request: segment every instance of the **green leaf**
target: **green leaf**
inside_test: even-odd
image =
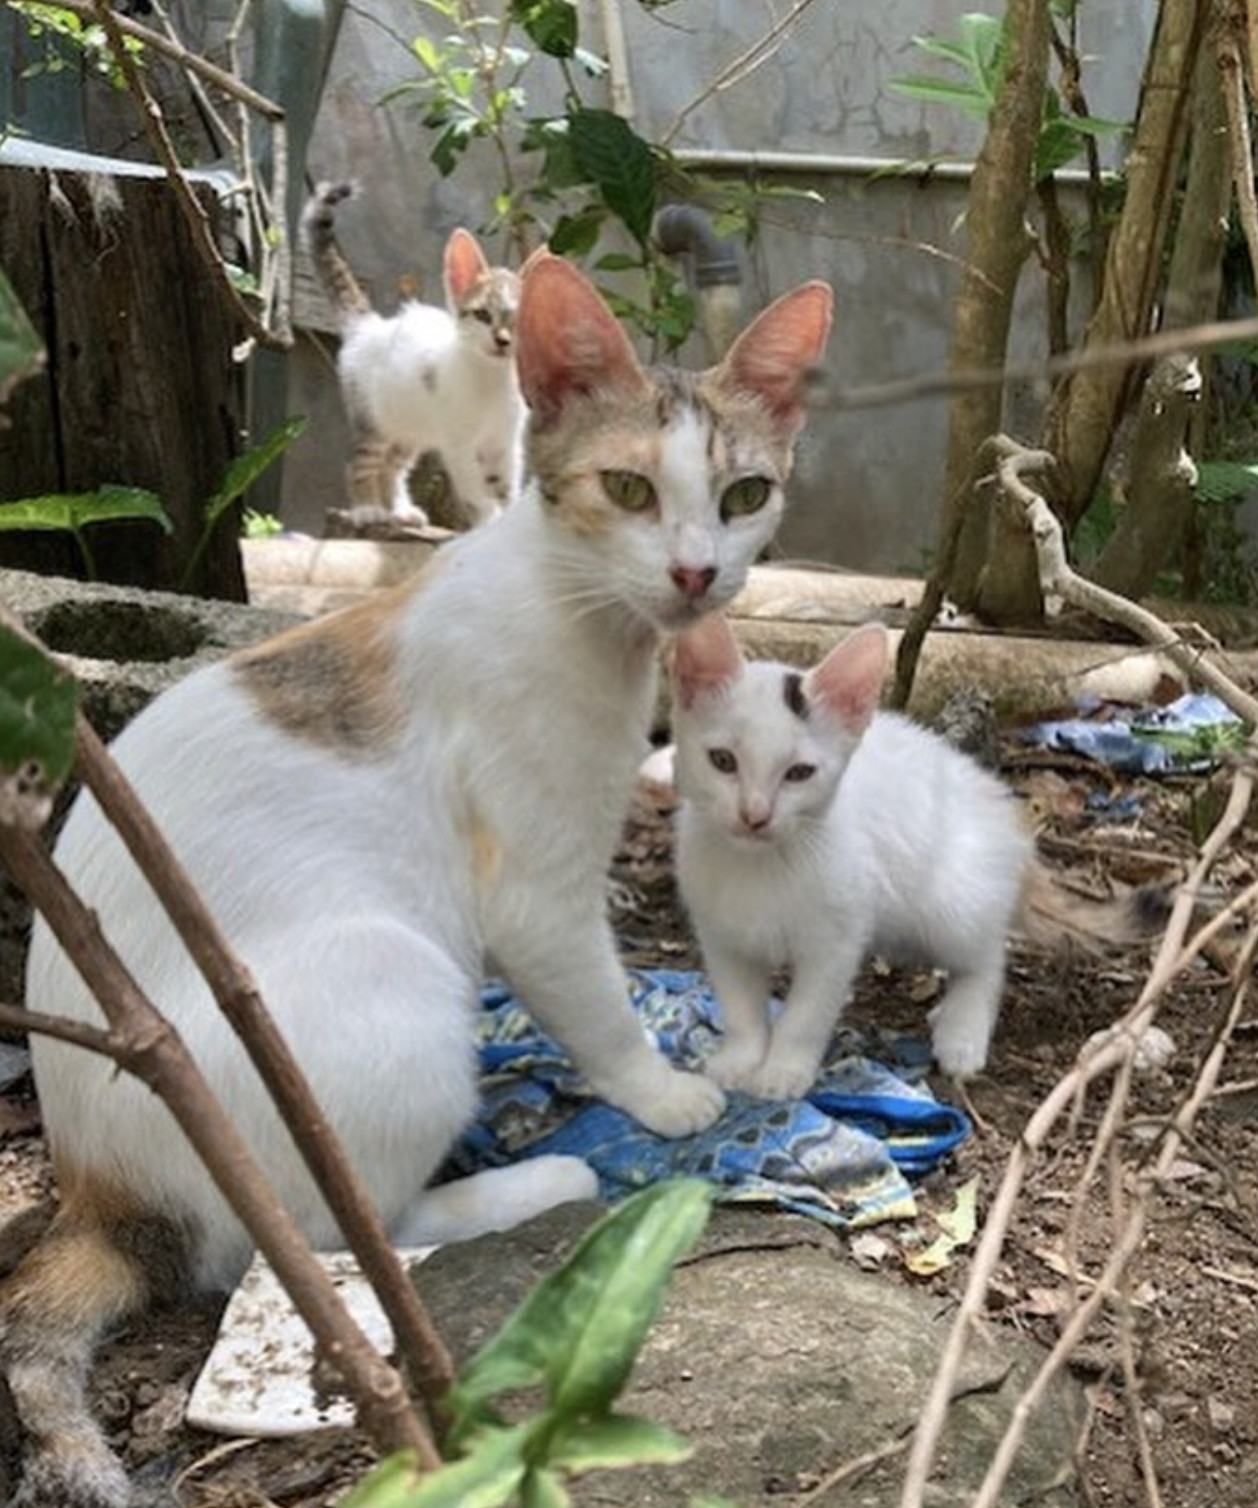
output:
[[[157,495],[147,489],[108,485],[89,493],[44,495],[0,504],[0,530],[63,530],[77,533],[84,526],[96,523],[129,520],[146,520],[156,523],[168,534],[173,526]]]
[[[291,416],[280,423],[258,444],[230,462],[219,487],[206,504],[201,532],[181,574],[181,586],[187,588],[193,582],[216,525],[226,509],[241,497],[305,429],[308,421],[305,416]]]
[[[569,0],[512,0],[509,9],[509,18],[522,26],[526,33],[542,52],[558,58],[567,59],[574,57],[578,35],[578,18],[575,5]]]
[[[571,1508],[571,1498],[558,1476],[544,1466],[531,1470],[526,1477],[520,1492],[520,1508]]]
[[[505,1429],[501,1428],[480,1433],[468,1455],[431,1473],[420,1474],[409,1456],[391,1458],[364,1480],[349,1497],[341,1500],[339,1508],[504,1508],[513,1501],[527,1470],[523,1451],[532,1431],[527,1424]]]
[[[4,273],[0,270],[0,409],[2,409],[12,390],[19,382],[42,369],[45,359],[42,343]],[[6,422],[0,414],[0,425]]]
[[[554,1435],[549,1452],[549,1462],[575,1474],[597,1469],[609,1469],[651,1464],[674,1464],[689,1458],[694,1453],[691,1444],[672,1431],[651,1421],[627,1415],[610,1414],[601,1418],[573,1420]]]
[[[606,204],[640,243],[647,241],[655,211],[655,160],[650,147],[621,117],[608,110],[578,108],[569,112],[569,128],[573,160],[582,176],[597,187]]]
[[[211,528],[230,505],[242,496],[307,427],[307,417],[298,415],[290,417],[279,424],[258,444],[230,462],[219,488],[205,505],[205,523]]]
[[[548,245],[555,254],[582,260],[590,254],[598,240],[606,214],[599,205],[587,207],[577,214],[560,216],[548,240]]]
[[[990,113],[991,103],[984,94],[973,86],[925,76],[912,76],[889,81],[889,88],[906,97],[919,99],[928,103],[958,108],[976,119],[985,121]]]
[[[55,663],[44,651],[4,625],[0,625],[0,817],[28,828],[39,828],[48,817],[53,793],[69,773],[74,761],[79,690],[73,675]]]
[[[695,1179],[657,1184],[631,1196],[593,1227],[561,1268],[541,1283],[464,1369],[450,1395],[456,1430],[476,1418],[489,1399],[504,1391],[544,1384],[553,1417],[604,1413],[625,1384],[637,1352],[661,1302],[672,1266],[691,1246],[705,1224],[711,1201],[711,1187]]]
[[[1258,463],[1246,463],[1235,461],[1201,461],[1197,467],[1196,495],[1203,501],[1209,503],[1221,503],[1236,500],[1258,489]]]

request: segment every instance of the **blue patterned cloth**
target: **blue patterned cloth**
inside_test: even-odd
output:
[[[867,1046],[854,1031],[840,1029],[815,1087],[804,1102],[771,1103],[735,1094],[717,1124],[696,1136],[670,1140],[651,1134],[625,1113],[589,1097],[566,1057],[505,988],[493,984],[484,990],[478,1027],[483,1081],[481,1115],[453,1155],[448,1170],[453,1176],[549,1152],[580,1156],[596,1170],[604,1198],[615,1199],[654,1181],[677,1175],[701,1176],[717,1186],[718,1199],[772,1204],[847,1229],[916,1214],[910,1179],[937,1167],[970,1132],[969,1120],[958,1108],[936,1101],[920,1079],[930,1058],[923,1048],[887,1043],[882,1056],[898,1057],[897,1070],[863,1055]],[[701,974],[657,969],[629,974],[631,1002],[663,1052],[681,1067],[696,1068],[719,1036],[719,1010]]]

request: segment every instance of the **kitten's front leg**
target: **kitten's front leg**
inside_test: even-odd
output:
[[[805,1097],[815,1083],[826,1052],[850,992],[865,949],[857,937],[840,938],[830,951],[795,963],[791,988],[780,1016],[772,1024],[768,1052],[746,1086],[750,1092],[771,1100],[793,1100]]]
[[[704,947],[704,958],[715,996],[720,1005],[723,1030],[721,1040],[704,1063],[704,1072],[726,1089],[741,1089],[756,1094],[752,1086],[769,1046],[770,1038],[768,1015],[769,973],[766,969],[709,944]]]
[[[668,1138],[689,1135],[707,1128],[725,1108],[722,1090],[706,1076],[674,1069],[653,1045],[629,1001],[627,981],[617,958],[611,931],[602,912],[551,911],[547,914],[490,919],[488,943],[516,992],[540,1024],[564,1046],[596,1096],[632,1115],[651,1131]],[[531,890],[534,901],[545,891]]]

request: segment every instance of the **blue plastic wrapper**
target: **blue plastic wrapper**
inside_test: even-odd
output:
[[[1238,748],[1246,738],[1245,725],[1236,714],[1214,695],[1189,693],[1164,707],[1121,713],[1102,719],[1085,717],[1040,723],[1021,730],[1020,737],[1028,744],[1086,755],[1122,772],[1146,774],[1198,773],[1214,768],[1228,751]]]

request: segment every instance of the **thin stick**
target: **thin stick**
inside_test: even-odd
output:
[[[292,332],[278,318],[274,328],[258,318],[231,282],[204,209],[185,174],[165,126],[164,115],[125,44],[123,29],[107,0],[92,0],[92,15],[101,25],[129,91],[140,105],[151,144],[165,170],[181,212],[188,224],[196,250],[213,282],[254,341],[271,349],[286,350],[292,346]],[[276,152],[277,175],[283,153]]]

